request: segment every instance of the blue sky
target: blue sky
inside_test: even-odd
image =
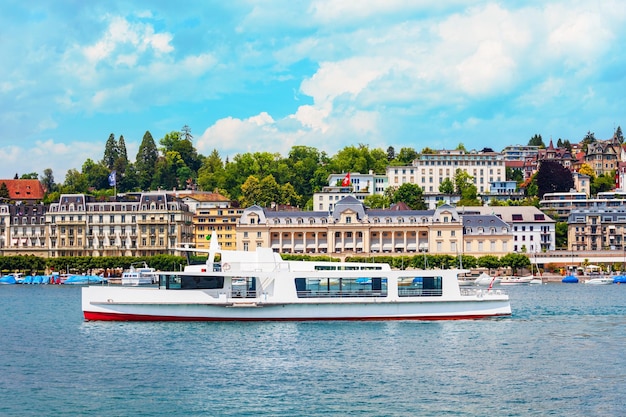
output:
[[[499,150],[509,144],[526,144],[534,134],[578,142],[590,130],[600,139],[610,138],[618,125],[626,129],[626,9],[622,1],[520,1],[512,2],[396,0],[228,1],[134,1],[4,0],[0,20],[0,154],[2,178],[52,168],[57,182],[63,182],[68,168],[80,169],[85,159],[101,160],[109,133],[124,137],[132,160],[147,129],[157,141],[167,133],[190,125],[197,150],[206,156],[215,148],[223,158],[245,152],[268,151],[285,155],[293,145],[313,146],[331,155],[348,145],[366,144],[373,148],[402,147],[448,149],[463,143],[467,149],[489,147]]]

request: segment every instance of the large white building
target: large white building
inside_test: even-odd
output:
[[[389,186],[398,187],[405,183],[410,183],[420,185],[425,193],[436,193],[445,179],[453,179],[458,169],[463,170],[472,177],[479,194],[484,194],[490,192],[490,183],[494,182],[505,181],[506,177],[505,163],[502,154],[496,152],[486,151],[441,150],[433,154],[423,154],[413,161],[413,166],[390,166],[386,169]]]

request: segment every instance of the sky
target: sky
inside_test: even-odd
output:
[[[68,169],[80,170],[85,160],[101,161],[108,135],[123,136],[132,162],[145,132],[149,130],[157,143],[166,134],[189,125],[197,152],[208,156],[215,148],[223,159],[247,152],[276,152],[285,157],[294,145],[311,146],[332,155],[347,146],[363,144],[373,148],[453,149],[461,143],[469,150],[490,147],[499,152],[507,145],[526,144],[533,135],[540,134],[546,143],[564,138],[577,143],[590,131],[599,139],[609,139],[619,125],[626,129],[626,9],[622,0],[488,1],[364,0],[168,1],[3,0],[0,24],[0,179],[51,168],[57,184],[63,182]]]

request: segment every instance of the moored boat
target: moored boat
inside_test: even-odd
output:
[[[493,285],[497,285],[501,283],[502,279],[500,277],[492,276],[484,272],[483,272],[475,279],[474,284],[479,286],[483,286],[492,287]]]
[[[127,286],[151,285],[156,283],[157,276],[154,268],[149,268],[144,261],[143,266],[138,268],[133,265],[131,265],[128,271],[124,271],[121,278],[121,284]]]
[[[102,277],[94,275],[71,275],[61,282],[65,285],[82,285],[101,284],[106,282],[106,279]]]
[[[584,281],[584,284],[591,285],[606,285],[613,284],[614,282],[614,278],[609,276],[595,276],[595,277],[588,279]]]
[[[0,278],[0,284],[5,284],[7,285],[16,284],[17,282],[16,278],[12,275],[6,275],[1,277]]]
[[[460,288],[457,276],[467,270],[392,270],[388,264],[303,261],[287,261],[269,248],[259,248],[255,251],[221,251],[214,235],[209,246],[207,262],[200,265],[189,264],[183,271],[159,272],[159,287],[133,287],[89,286],[82,289],[82,309],[86,320],[187,321],[327,320],[397,320],[402,319],[435,320],[468,319],[511,315],[509,296],[499,289]],[[218,253],[221,261],[214,262]]]
[[[563,283],[577,283],[579,282],[578,278],[573,275],[567,275],[560,281]]]
[[[511,276],[503,277],[500,282],[500,285],[506,286],[509,285],[527,285],[531,283],[535,277],[531,275],[529,276],[518,277],[516,276]]]

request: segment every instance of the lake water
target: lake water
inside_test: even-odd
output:
[[[471,416],[626,416],[626,402],[622,393],[626,378],[626,285],[596,286],[553,284],[540,286],[506,288],[511,295],[513,315],[509,318],[442,322],[397,321],[387,322],[154,323],[140,322],[84,322],[80,306],[80,288],[65,286],[0,286],[0,309],[3,319],[0,329],[0,416]]]

